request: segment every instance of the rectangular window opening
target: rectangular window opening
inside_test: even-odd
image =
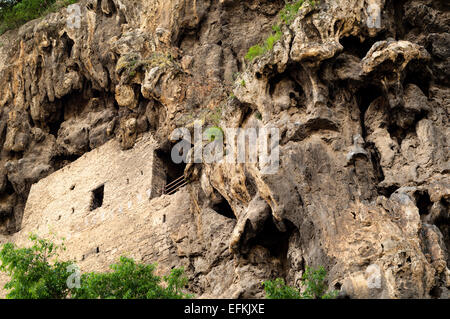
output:
[[[92,211],[102,206],[103,205],[104,193],[104,184],[103,184],[92,191],[92,199],[90,209]]]

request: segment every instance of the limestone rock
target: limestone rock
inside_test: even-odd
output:
[[[271,49],[251,61],[243,59],[248,49],[268,37],[285,1],[254,0],[250,1],[180,1],[82,0],[68,8],[0,35],[0,240],[24,244],[24,232],[35,231],[45,236],[48,223],[59,224],[60,236],[72,235],[67,255],[89,270],[104,270],[125,249],[141,262],[158,262],[161,274],[176,266],[184,266],[190,279],[189,290],[199,297],[263,298],[262,281],[282,276],[290,285],[299,285],[305,266],[325,266],[329,288],[339,289],[341,298],[448,298],[450,281],[449,154],[449,13],[442,1],[338,0],[306,1],[289,25],[281,24],[282,37]],[[269,175],[259,163],[193,163],[178,166],[170,161],[173,129],[183,127],[192,133],[195,122],[225,128],[279,129],[279,169]],[[84,158],[116,164],[122,154],[131,154],[129,166],[115,171],[114,180],[130,182],[116,198],[125,208],[138,190],[144,172],[128,170],[145,164],[149,144],[158,158],[149,170],[161,179],[142,203],[129,209],[133,213],[83,225],[83,218],[92,216],[90,212],[61,214],[50,209],[71,193],[70,186],[55,178],[83,164],[89,176],[75,170],[71,178],[99,178]],[[190,183],[174,195],[160,195],[165,184],[182,176]],[[39,185],[64,189],[55,197]],[[94,237],[99,239],[99,245],[91,245]],[[74,197],[74,202],[88,200]]]

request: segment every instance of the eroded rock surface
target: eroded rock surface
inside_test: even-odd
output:
[[[282,25],[283,37],[272,50],[250,62],[243,58],[250,46],[264,41],[285,2],[260,0],[180,1],[83,0],[73,7],[29,23],[0,37],[0,204],[0,232],[8,236],[20,230],[23,211],[31,185],[113,138],[117,138],[123,149],[130,149],[144,132],[151,132],[159,144],[161,154],[169,154],[171,132],[178,127],[191,127],[194,120],[223,127],[261,128],[275,125],[280,131],[280,169],[274,174],[264,174],[257,164],[203,164],[187,167],[185,175],[191,179],[189,204],[196,217],[187,217],[175,227],[185,227],[183,238],[196,237],[187,241],[168,240],[173,249],[167,265],[178,265],[189,255],[190,289],[199,296],[220,297],[262,297],[261,281],[283,276],[290,285],[298,285],[306,265],[327,267],[329,286],[352,298],[448,298],[450,282],[449,187],[449,122],[450,100],[449,77],[450,9],[447,1],[321,0],[315,5],[306,2],[291,25]],[[214,241],[210,236],[228,244],[226,252]],[[218,222],[221,213],[233,218]],[[210,243],[197,248],[202,239]]]

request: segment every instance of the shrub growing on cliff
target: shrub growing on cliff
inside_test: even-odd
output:
[[[272,27],[273,31],[273,34],[268,37],[265,41],[263,45],[264,46],[259,45],[255,45],[250,48],[245,57],[248,61],[251,61],[257,57],[264,54],[269,51],[273,49],[274,44],[281,39],[282,35],[281,28],[277,25]]]
[[[79,0],[23,0],[19,1],[13,0],[9,3],[3,0],[4,6],[1,7],[0,14],[0,35],[6,31],[20,26],[29,21],[43,16],[51,12],[54,12],[64,7],[77,2]]]
[[[280,18],[286,25],[290,25],[292,23],[301,7],[303,6],[304,0],[300,0],[292,2],[287,2],[285,6],[280,12]]]
[[[304,299],[332,299],[337,297],[338,291],[334,290],[327,292],[327,285],[325,280],[326,276],[326,271],[322,265],[316,269],[307,267],[302,277],[302,281],[305,288],[303,295]]]
[[[119,263],[110,266],[112,272],[100,273],[89,273],[81,275],[79,288],[69,288],[67,283],[69,278],[75,276],[70,270],[73,262],[68,261],[62,262],[58,260],[58,250],[65,249],[63,245],[58,246],[49,241],[33,235],[29,237],[33,243],[32,248],[18,248],[10,243],[5,244],[0,251],[0,271],[7,273],[11,279],[3,288],[8,291],[7,299],[63,299],[67,298],[80,299],[175,299],[190,298],[191,296],[182,292],[182,288],[187,284],[187,279],[184,275],[183,269],[172,269],[171,273],[162,279],[154,274],[155,265],[138,264],[131,258],[121,257]]]
[[[72,290],[72,298],[77,299],[175,299],[181,299],[191,297],[182,292],[182,288],[187,284],[187,278],[183,276],[183,269],[173,269],[169,276],[165,276],[166,287],[161,286],[161,278],[154,275],[155,265],[136,264],[134,260],[122,256],[119,263],[110,266],[113,272],[105,273],[93,273],[83,274],[81,278],[81,288]]]
[[[277,280],[271,281],[267,281],[263,283],[266,294],[266,299],[302,299],[300,291],[295,288],[296,287],[291,287],[285,284],[284,280],[280,278],[275,279]]]
[[[258,44],[251,47],[250,48],[245,56],[245,60],[251,61],[260,56],[273,49],[274,44],[282,38],[281,25],[284,24],[288,26],[293,22],[297,15],[300,9],[306,1],[304,0],[297,0],[291,1],[286,0],[284,8],[280,11],[278,15],[280,22],[272,27],[272,34],[267,38],[262,46]],[[308,0],[309,4],[314,7],[316,5],[316,1],[312,0]]]
[[[304,288],[304,293],[300,292],[297,288],[286,285],[283,279],[279,278],[273,281],[267,281],[263,283],[267,299],[333,299],[337,297],[338,292],[334,290],[327,292],[327,287],[325,279],[326,275],[325,269],[321,266],[316,269],[307,267],[302,277],[302,285]]]
[[[13,244],[8,243],[3,246],[0,252],[0,271],[5,272],[9,275],[11,279],[3,288],[9,291],[6,298],[13,299],[57,299],[66,298],[70,291],[65,282],[70,275],[67,269],[73,262],[61,262],[57,260],[58,250],[64,249],[64,246],[58,246],[44,239],[40,239],[33,235],[29,237],[34,243],[31,248],[16,248]]]

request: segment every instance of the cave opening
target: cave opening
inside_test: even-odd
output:
[[[295,225],[288,220],[282,220],[286,228],[286,231],[280,231],[276,225],[272,217],[266,219],[263,226],[262,230],[253,238],[249,239],[248,244],[249,247],[255,246],[259,245],[265,248],[269,251],[270,255],[279,259],[283,262],[285,262],[287,258],[287,254],[289,243],[289,239],[291,235],[296,229]]]
[[[378,184],[383,181],[385,177],[384,174],[381,164],[381,156],[378,150],[373,142],[367,142],[365,146],[370,155],[372,166],[374,170],[376,181],[377,179],[377,184]],[[396,189],[392,190],[395,191]]]
[[[356,93],[356,99],[360,112],[360,120],[363,138],[366,139],[367,131],[365,125],[365,120],[364,120],[366,112],[372,102],[379,97],[382,96],[382,91],[378,86],[372,85],[368,85],[360,88]]]
[[[382,187],[377,187],[377,190],[379,194],[385,196],[386,198],[390,198],[391,195],[400,188],[398,185],[394,184],[391,185]]]
[[[9,196],[15,193],[15,191],[12,184],[8,178],[6,178],[6,184],[4,188],[3,194],[0,195],[4,195],[4,194]]]
[[[295,105],[297,107],[301,107],[306,105],[306,94],[303,87],[301,86],[301,82],[298,78],[298,69],[294,68],[296,67],[291,65],[282,73],[279,73],[269,78],[269,93],[272,97],[276,90],[277,85],[283,81],[287,81],[293,84],[292,89],[289,93],[289,97],[291,101],[291,105]]]
[[[343,52],[346,52],[359,58],[363,59],[374,44],[378,41],[384,40],[388,36],[385,31],[376,36],[365,39],[362,39],[356,36],[351,35],[343,37],[339,40],[340,43],[344,48]]]
[[[399,146],[400,146],[403,140],[409,135],[416,135],[416,124],[423,119],[427,117],[428,114],[429,113],[423,110],[415,114],[411,124],[407,127],[402,127],[398,125],[395,119],[398,119],[406,116],[402,114],[400,109],[398,112],[394,111],[391,115],[390,113],[391,118],[391,122],[388,126],[387,129],[392,139],[396,140]]]
[[[56,139],[58,137],[58,133],[60,128],[63,121],[61,118],[57,120],[48,124],[49,130],[49,134],[53,135]]]
[[[353,36],[347,36],[342,38],[341,38],[339,42],[344,48],[344,52],[347,52],[352,55],[356,56],[361,59],[364,58],[364,57],[369,50],[371,46],[368,41],[361,41],[359,37]]]
[[[74,45],[74,41],[66,34],[68,33],[64,33],[61,37],[62,42],[64,45],[65,52],[69,58],[70,58],[72,54],[72,50]]]
[[[221,197],[221,200],[217,203],[215,203],[212,207],[213,210],[219,214],[227,218],[232,219],[236,219],[236,217],[230,205],[227,200],[223,197]]]
[[[432,79],[432,75],[430,70],[426,64],[421,61],[415,60],[409,62],[405,70],[403,82],[403,87],[406,87],[408,83],[414,84],[419,87],[426,97],[429,97],[429,87]]]
[[[422,215],[428,215],[433,204],[427,191],[417,191],[414,193],[414,197],[416,201],[416,205],[419,210],[419,214]]]
[[[54,156],[53,156],[51,160],[52,163],[55,171],[60,169],[71,163],[75,161],[81,157],[81,155],[75,154],[58,154]]]
[[[408,23],[407,19],[405,19],[405,4],[408,0],[395,0],[397,1],[393,1],[386,6],[390,6],[394,14],[393,16],[394,20],[393,20],[396,26],[395,30],[396,34],[395,38],[399,40],[404,39],[405,35],[407,34],[407,30],[410,30],[414,27]]]

